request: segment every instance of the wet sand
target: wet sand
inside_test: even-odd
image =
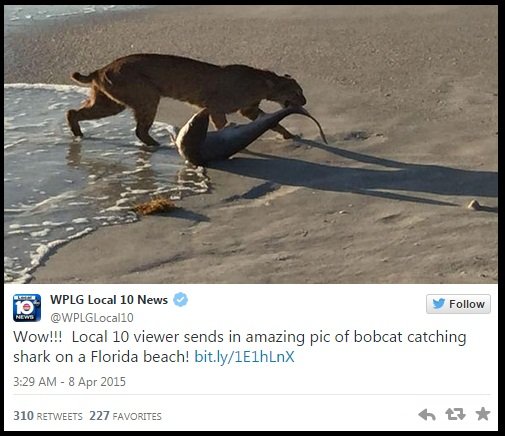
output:
[[[120,56],[135,52],[156,52],[188,56],[215,63],[242,63],[294,76],[305,90],[308,110],[322,122],[330,145],[322,144],[311,120],[296,115],[286,118],[282,125],[304,137],[298,141],[285,141],[269,133],[236,157],[207,169],[212,189],[208,194],[184,198],[177,212],[145,218],[134,224],[104,228],[60,248],[34,275],[34,282],[45,283],[497,283],[498,199],[497,119],[498,93],[497,6],[387,6],[264,6],[168,7],[74,19],[55,25],[34,27],[30,33],[10,35],[4,43],[16,56],[5,55],[4,82],[71,83],[67,76],[75,70],[86,74]],[[189,105],[165,99],[160,106],[157,119],[181,126],[195,111]],[[480,211],[466,208],[473,199],[483,206]],[[246,122],[237,115],[231,121]],[[276,106],[265,104],[266,111]]]

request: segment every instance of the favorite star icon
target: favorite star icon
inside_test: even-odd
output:
[[[488,421],[488,415],[492,412],[486,410],[484,407],[481,407],[481,409],[477,411],[474,412],[477,413],[478,417],[478,420],[484,419],[484,420]]]

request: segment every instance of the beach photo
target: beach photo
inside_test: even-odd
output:
[[[423,6],[255,5],[183,6],[115,5],[4,5],[4,283],[342,283],[498,283],[498,6]]]

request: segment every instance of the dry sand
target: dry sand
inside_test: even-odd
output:
[[[209,194],[186,198],[178,204],[184,209],[164,216],[147,217],[134,224],[101,229],[63,247],[35,272],[34,282],[47,283],[496,283],[498,279],[498,172],[497,146],[498,66],[498,6],[309,6],[268,6],[165,7],[139,12],[90,17],[57,25],[34,28],[31,34],[12,35],[3,44],[15,48],[15,56],[6,55],[5,82],[36,82],[69,83],[68,74],[74,71],[88,72],[120,56],[134,52],[156,52],[184,55],[216,63],[242,63],[293,75],[303,87],[308,100],[307,107],[324,127],[331,145],[321,146],[314,123],[299,116],[288,117],[282,124],[306,138],[298,142],[280,140],[269,133],[237,157],[206,170],[213,189]],[[166,98],[160,107],[158,119],[180,125],[192,115],[193,108]],[[475,199],[483,206],[481,210],[468,209],[466,204]]]

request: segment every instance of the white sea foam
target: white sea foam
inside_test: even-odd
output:
[[[77,219],[73,219],[72,222],[74,224],[78,224],[89,223],[89,220],[86,218],[75,218]]]
[[[95,229],[92,227],[86,227],[86,228],[64,239],[55,240],[50,242],[46,244],[41,244],[37,247],[35,251],[30,253],[30,261],[31,267],[27,267],[22,273],[23,282],[25,282],[27,278],[31,278],[31,274],[50,254],[53,251],[58,247],[75,239],[81,238],[83,236],[93,231]]]
[[[50,229],[46,228],[39,231],[31,232],[30,231],[30,236],[35,238],[36,237],[42,237],[46,236],[50,233]]]
[[[34,90],[38,89],[43,90],[65,92],[75,92],[81,94],[87,95],[89,93],[89,89],[75,85],[54,84],[38,83],[8,83],[4,85],[4,89],[21,89]],[[20,115],[27,115],[25,112]],[[10,118],[15,118],[14,116]]]

